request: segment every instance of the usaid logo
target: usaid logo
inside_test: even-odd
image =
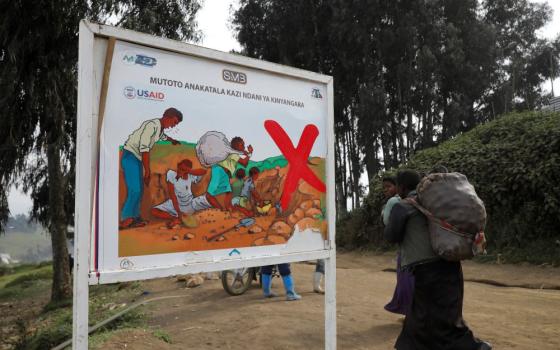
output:
[[[136,93],[134,88],[130,86],[124,88],[124,96],[129,99],[134,99],[136,97]]]
[[[125,51],[122,58],[123,63],[127,65],[135,65],[135,64],[144,66],[149,67],[154,67],[157,63],[157,62],[156,58],[151,57],[140,54],[137,54],[133,52],[129,51]]]
[[[247,82],[247,76],[245,73],[233,71],[225,69],[222,72],[222,77],[224,81],[226,81],[241,84],[246,84]]]
[[[140,99],[156,101],[163,101],[165,98],[165,94],[162,92],[143,89],[137,89],[131,86],[126,86],[123,91],[124,96],[128,99],[136,99],[134,98]]]

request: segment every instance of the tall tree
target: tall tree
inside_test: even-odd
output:
[[[84,18],[102,22],[116,18],[118,25],[176,39],[195,41],[198,37],[194,17],[200,6],[197,0],[181,0],[164,2],[155,0],[99,1],[86,2],[73,0],[41,1],[18,1],[0,0],[0,86],[4,92],[0,98],[0,182],[2,192],[0,199],[5,198],[7,189],[14,184],[22,186],[25,191],[29,191],[33,200],[32,217],[38,220],[48,229],[51,236],[53,255],[53,280],[51,300],[58,301],[70,297],[71,291],[66,242],[67,226],[73,222],[73,193],[75,145],[78,30],[79,21]],[[0,213],[7,211],[7,203],[0,200]]]
[[[546,96],[541,89],[542,83],[558,75],[558,43],[538,39],[537,31],[550,20],[550,6],[522,0],[477,1],[473,0],[394,1],[368,0],[307,0],[293,3],[276,0],[242,0],[233,17],[233,27],[243,48],[243,54],[333,75],[335,79],[336,191],[338,210],[346,211],[346,200],[352,198],[352,207],[359,205],[358,182],[364,166],[371,181],[381,168],[390,169],[405,161],[416,150],[437,144],[511,109],[538,108]]]

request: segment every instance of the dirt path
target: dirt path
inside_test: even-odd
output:
[[[306,264],[292,264],[298,290],[304,298],[299,302],[285,302],[283,298],[264,300],[256,285],[243,296],[230,297],[225,294],[219,281],[206,281],[202,287],[184,290],[174,279],[163,279],[146,282],[146,288],[152,292],[150,296],[184,295],[183,298],[160,301],[148,306],[150,329],[129,331],[117,334],[102,346],[104,350],[115,349],[279,349],[323,349],[324,332],[323,323],[324,297],[311,292],[311,277],[314,266]],[[496,349],[560,349],[560,291],[556,290],[499,287],[482,283],[465,282],[464,316],[476,335],[493,343]],[[383,311],[383,306],[391,297],[395,281],[395,273],[382,271],[394,267],[393,254],[379,256],[348,253],[338,255],[337,283],[338,349],[391,349],[401,327],[400,317]],[[560,269],[530,266],[484,265],[468,262],[464,265],[465,279],[484,279],[506,284],[560,287]],[[166,343],[152,335],[155,329],[170,335],[171,343]],[[273,289],[282,292],[282,283],[276,278]]]

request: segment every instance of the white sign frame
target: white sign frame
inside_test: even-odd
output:
[[[215,271],[319,259],[325,259],[325,349],[336,349],[336,256],[335,233],[334,135],[333,78],[329,76],[232,54],[110,26],[95,24],[84,20],[80,22],[79,41],[76,176],[75,217],[75,247],[73,321],[73,349],[88,349],[88,315],[89,285],[166,277],[174,275]],[[227,260],[146,269],[110,271],[102,274],[90,273],[90,257],[95,243],[94,222],[97,162],[98,156],[99,105],[103,72],[96,71],[95,64],[102,54],[104,60],[110,38],[173,52],[264,71],[280,75],[319,83],[326,84],[328,104],[326,181],[327,193],[328,239],[325,250],[247,259],[235,256]]]

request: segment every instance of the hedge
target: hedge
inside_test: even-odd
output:
[[[535,262],[560,261],[560,113],[544,112],[526,112],[506,115],[478,127],[438,146],[417,152],[408,162],[390,173],[406,168],[425,173],[438,164],[445,165],[449,170],[465,174],[485,204],[488,215],[486,231],[490,252],[510,254],[512,260],[526,260]],[[381,190],[381,178],[388,173],[382,173],[370,185],[370,192],[362,207],[340,219],[337,226],[337,240],[339,245],[353,248],[367,246],[386,248],[387,244],[383,241],[380,213],[384,201]]]

